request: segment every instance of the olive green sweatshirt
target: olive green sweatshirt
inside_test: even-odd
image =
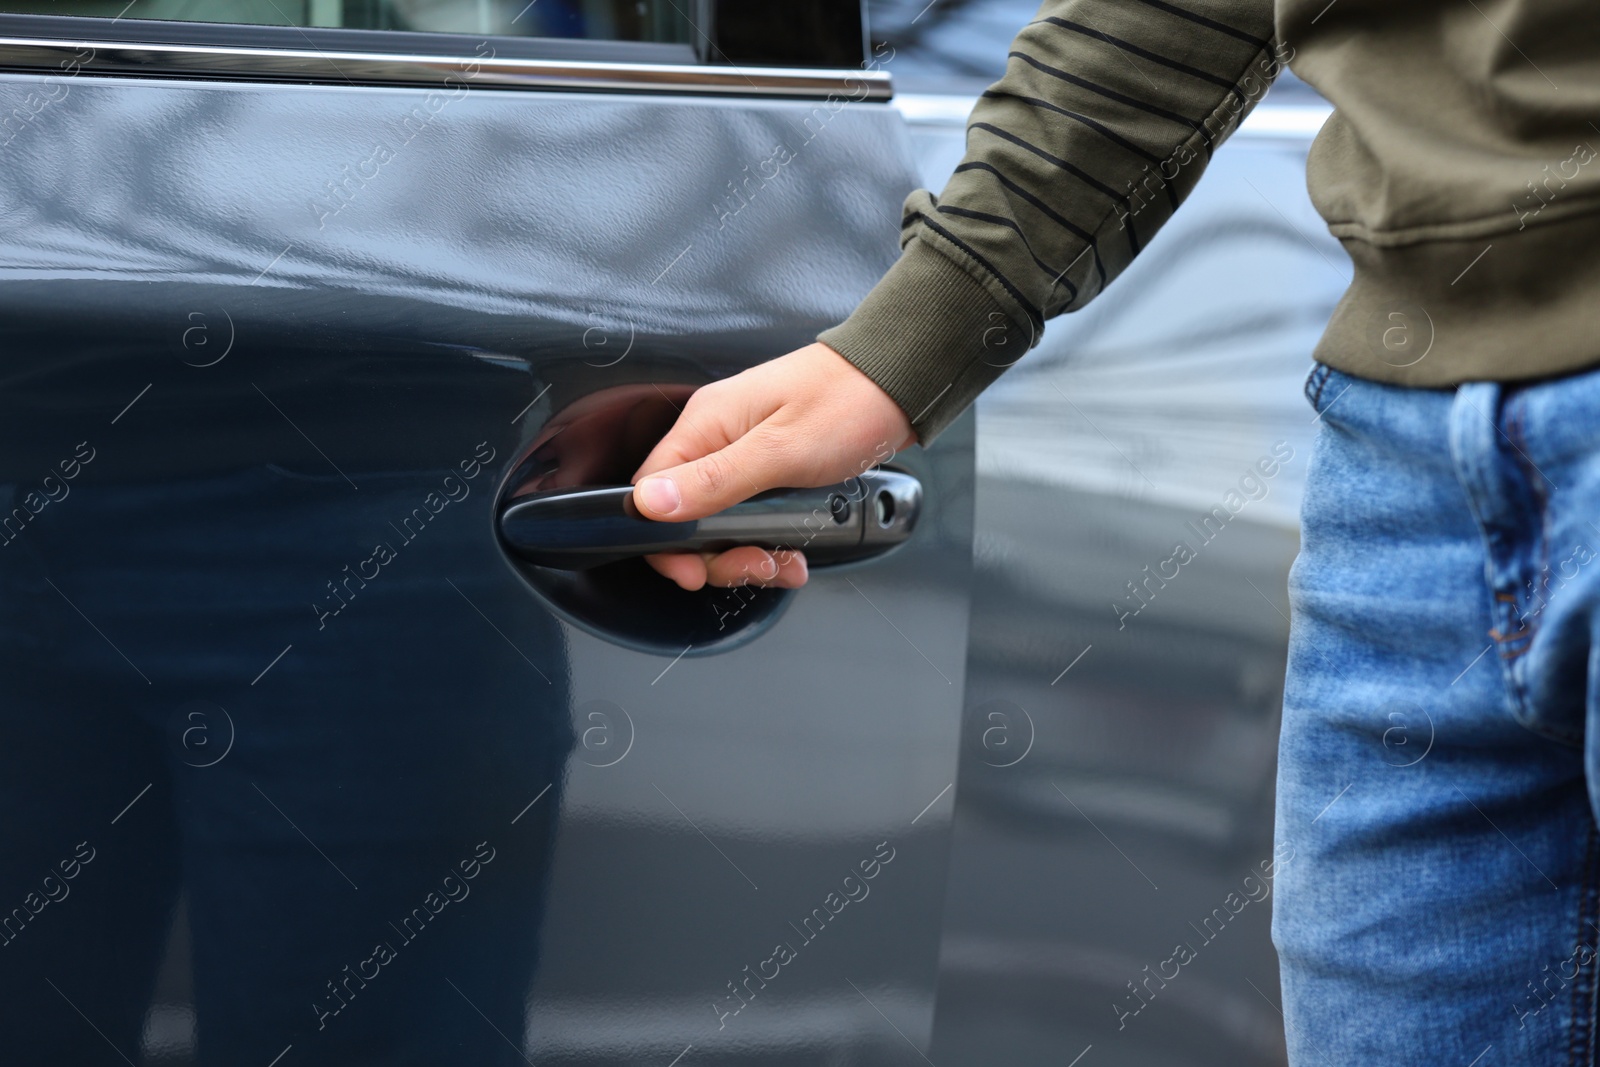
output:
[[[926,446],[991,382],[1037,342],[1046,319],[1084,306],[1126,267],[1194,187],[1212,154],[1287,64],[1336,108],[1311,148],[1307,177],[1312,199],[1354,262],[1354,277],[1314,355],[1357,376],[1419,387],[1549,376],[1600,362],[1600,0],[1118,0],[1047,0],[1013,45],[1005,75],[982,96],[969,119],[966,157],[938,197],[919,190],[905,201],[901,257],[849,318],[819,336],[884,388],[907,413]]]

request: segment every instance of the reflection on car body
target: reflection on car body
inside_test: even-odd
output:
[[[1271,98],[1152,252],[1090,309],[1060,324],[933,447],[891,458],[923,493],[915,532],[891,551],[817,571],[804,591],[684,592],[626,560],[584,582],[521,560],[499,536],[500,508],[522,491],[623,483],[695,388],[798,345],[844,316],[894,258],[897,205],[918,182],[937,186],[959,156],[964,110],[1027,12],[1006,4],[884,5],[865,44],[858,4],[273,2],[122,6],[122,0],[0,3],[0,464],[1,792],[11,818],[0,836],[0,988],[12,1010],[7,1053],[16,1063],[303,1064],[1056,1064],[1113,1039],[1118,1063],[1273,1063],[1282,1045],[1261,998],[1273,966],[1253,877],[1262,878],[1283,625],[1276,613],[1310,424],[1294,383],[1336,287],[1337,247],[1317,233],[1298,181],[1315,97]],[[1209,514],[1220,529],[1173,578],[1162,564]],[[1178,940],[1197,949],[1175,978],[1159,977]]]
[[[31,516],[0,547],[0,672],[8,695],[0,753],[11,924],[0,963],[16,1062],[358,1064],[918,1062],[931,1027],[962,685],[971,536],[971,428],[895,461],[926,493],[916,535],[892,552],[816,574],[806,590],[729,610],[722,589],[688,594],[644,570],[561,602],[502,543],[495,521],[528,456],[551,483],[625,480],[693,388],[798,345],[841,316],[893,259],[892,210],[914,182],[903,125],[859,40],[766,32],[797,58],[790,66],[731,67],[725,55],[756,36],[749,13],[650,3],[641,22],[583,5],[589,40],[493,35],[469,22],[406,28],[356,1],[284,7],[300,26],[248,25],[242,9],[193,5],[155,22],[78,0],[74,7],[0,15],[0,114],[22,114],[0,170],[0,312],[6,357],[0,407],[7,506]],[[810,930],[829,919],[734,1020],[713,1011],[793,923]],[[804,146],[734,219],[719,220],[715,196],[780,143]],[[492,30],[549,13],[488,6]],[[801,4],[775,16],[826,29],[832,16]],[[708,62],[696,25],[726,53]],[[880,864],[863,899],[864,857]]]

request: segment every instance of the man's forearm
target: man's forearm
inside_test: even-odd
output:
[[[1273,39],[1272,0],[1128,0],[1114,5],[1092,0],[1049,0],[1014,42],[1005,76],[982,96],[969,121],[967,155],[938,198],[921,189],[905,201],[901,258],[849,319],[819,337],[878,383],[907,412],[922,443],[927,445],[986,387],[1035,343],[1048,317],[1084,306],[1125,268],[1193,188],[1215,148],[1260,99],[1290,53]]]

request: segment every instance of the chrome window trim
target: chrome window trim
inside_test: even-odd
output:
[[[0,36],[0,70],[13,72],[170,77],[333,84],[420,86],[469,84],[487,88],[605,92],[630,92],[823,99],[836,96],[852,102],[885,102],[893,97],[891,77],[883,71],[632,63],[494,57],[492,36],[480,42],[487,52],[442,55],[240,47]]]
[[[1332,112],[1332,106],[1324,103],[1306,104],[1279,104],[1270,95],[1262,104],[1254,109],[1231,136],[1236,138],[1253,139],[1278,138],[1309,139],[1315,136]],[[979,97],[966,95],[909,92],[897,94],[893,102],[909,124],[919,126],[965,128],[970,113]]]

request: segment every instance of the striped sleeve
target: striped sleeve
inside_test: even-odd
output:
[[[995,379],[1037,342],[1046,319],[1085,306],[1129,264],[1195,185],[1214,150],[1260,99],[1288,56],[1273,38],[1273,0],[1118,0],[1047,0],[1013,43],[1005,75],[985,92],[968,120],[966,156],[938,197],[919,189],[904,204],[901,257],[849,318],[819,336],[888,392],[909,416],[921,442],[926,446]]]

